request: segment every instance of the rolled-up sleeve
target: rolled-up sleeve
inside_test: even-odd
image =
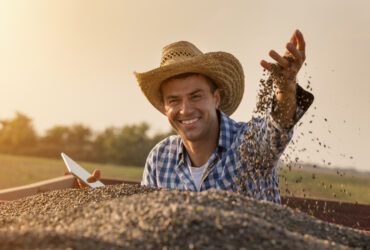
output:
[[[270,170],[275,167],[277,162],[293,135],[293,127],[301,118],[308,109],[312,103],[314,98],[312,94],[306,91],[301,86],[297,85],[296,99],[297,103],[296,113],[292,124],[289,128],[285,128],[273,119],[270,112],[267,113],[265,117],[261,117],[252,119],[243,135],[243,141],[240,147],[241,156],[244,162],[248,164],[251,170],[261,169],[262,170]]]

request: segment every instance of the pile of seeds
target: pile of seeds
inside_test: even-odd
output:
[[[286,207],[267,202],[254,200],[231,192],[211,190],[200,193],[172,190],[156,190],[137,186],[121,185],[87,190],[64,190],[38,195],[4,205],[0,220],[0,249],[64,249],[68,248],[79,249],[116,249],[120,248],[153,249],[264,249],[268,248],[301,249],[345,249],[353,247],[365,248],[370,246],[370,236],[347,228],[326,223]],[[21,205],[23,210],[17,213],[9,209],[17,210],[17,205]],[[51,208],[46,211],[44,207]]]
[[[128,196],[139,193],[146,193],[155,191],[156,189],[138,185],[108,185],[102,188],[98,188],[70,189],[56,190],[32,196],[2,204],[0,208],[0,218],[11,219],[19,216],[26,215],[34,216],[40,214],[44,215],[53,214],[72,208],[80,207],[92,202],[98,203],[99,202],[109,200],[115,198]]]

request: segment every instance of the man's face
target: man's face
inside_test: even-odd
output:
[[[219,90],[217,88],[212,94],[210,85],[207,81],[207,79],[201,75],[191,75],[185,78],[173,79],[162,84],[161,89],[164,103],[165,113],[174,130],[179,134],[184,141],[189,141],[193,142],[213,139],[214,133],[218,128],[218,119],[216,110],[219,106],[220,100]]]

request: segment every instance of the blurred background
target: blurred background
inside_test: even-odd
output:
[[[162,47],[178,40],[189,40],[204,52],[215,51],[226,51],[235,55],[243,65],[246,78],[246,87],[243,101],[232,117],[235,121],[249,121],[255,107],[259,80],[265,78],[259,63],[261,59],[269,60],[268,53],[271,48],[282,54],[292,33],[298,28],[304,35],[306,42],[307,65],[302,68],[298,77],[299,83],[305,88],[309,81],[316,100],[302,120],[302,125],[296,128],[294,142],[286,152],[292,159],[299,158],[299,163],[335,169],[353,169],[364,172],[370,171],[368,156],[370,152],[369,80],[370,36],[370,2],[365,0],[346,1],[342,0],[312,1],[246,1],[242,0],[226,1],[209,0],[201,1],[175,1],[171,0],[145,1],[140,0],[112,1],[73,0],[59,1],[36,0],[0,1],[0,151],[1,155],[22,155],[58,158],[62,150],[80,160],[136,166],[143,166],[147,153],[157,141],[172,133],[167,119],[148,103],[138,87],[133,72],[144,72],[159,66]],[[5,161],[0,158],[0,165],[5,166]]]

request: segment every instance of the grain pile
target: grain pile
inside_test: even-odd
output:
[[[256,249],[276,248],[293,249],[345,249],[354,247],[365,248],[370,245],[370,236],[350,229],[326,223],[309,216],[272,203],[253,200],[231,192],[211,190],[200,193],[172,190],[157,190],[131,185],[120,185],[118,186],[107,186],[103,188],[79,190],[61,190],[39,195],[2,205],[0,219],[0,249],[113,249],[124,248],[133,249]]]
[[[116,185],[114,186],[106,186],[103,188],[99,188],[71,189],[57,190],[45,193],[42,193],[35,196],[28,197],[3,204],[0,211],[0,218],[5,218],[9,219],[24,215],[36,216],[36,215],[41,214],[45,215],[57,213],[68,209],[80,207],[92,202],[95,203],[108,200],[115,198],[129,196],[134,194],[152,192],[157,189],[136,185]]]

